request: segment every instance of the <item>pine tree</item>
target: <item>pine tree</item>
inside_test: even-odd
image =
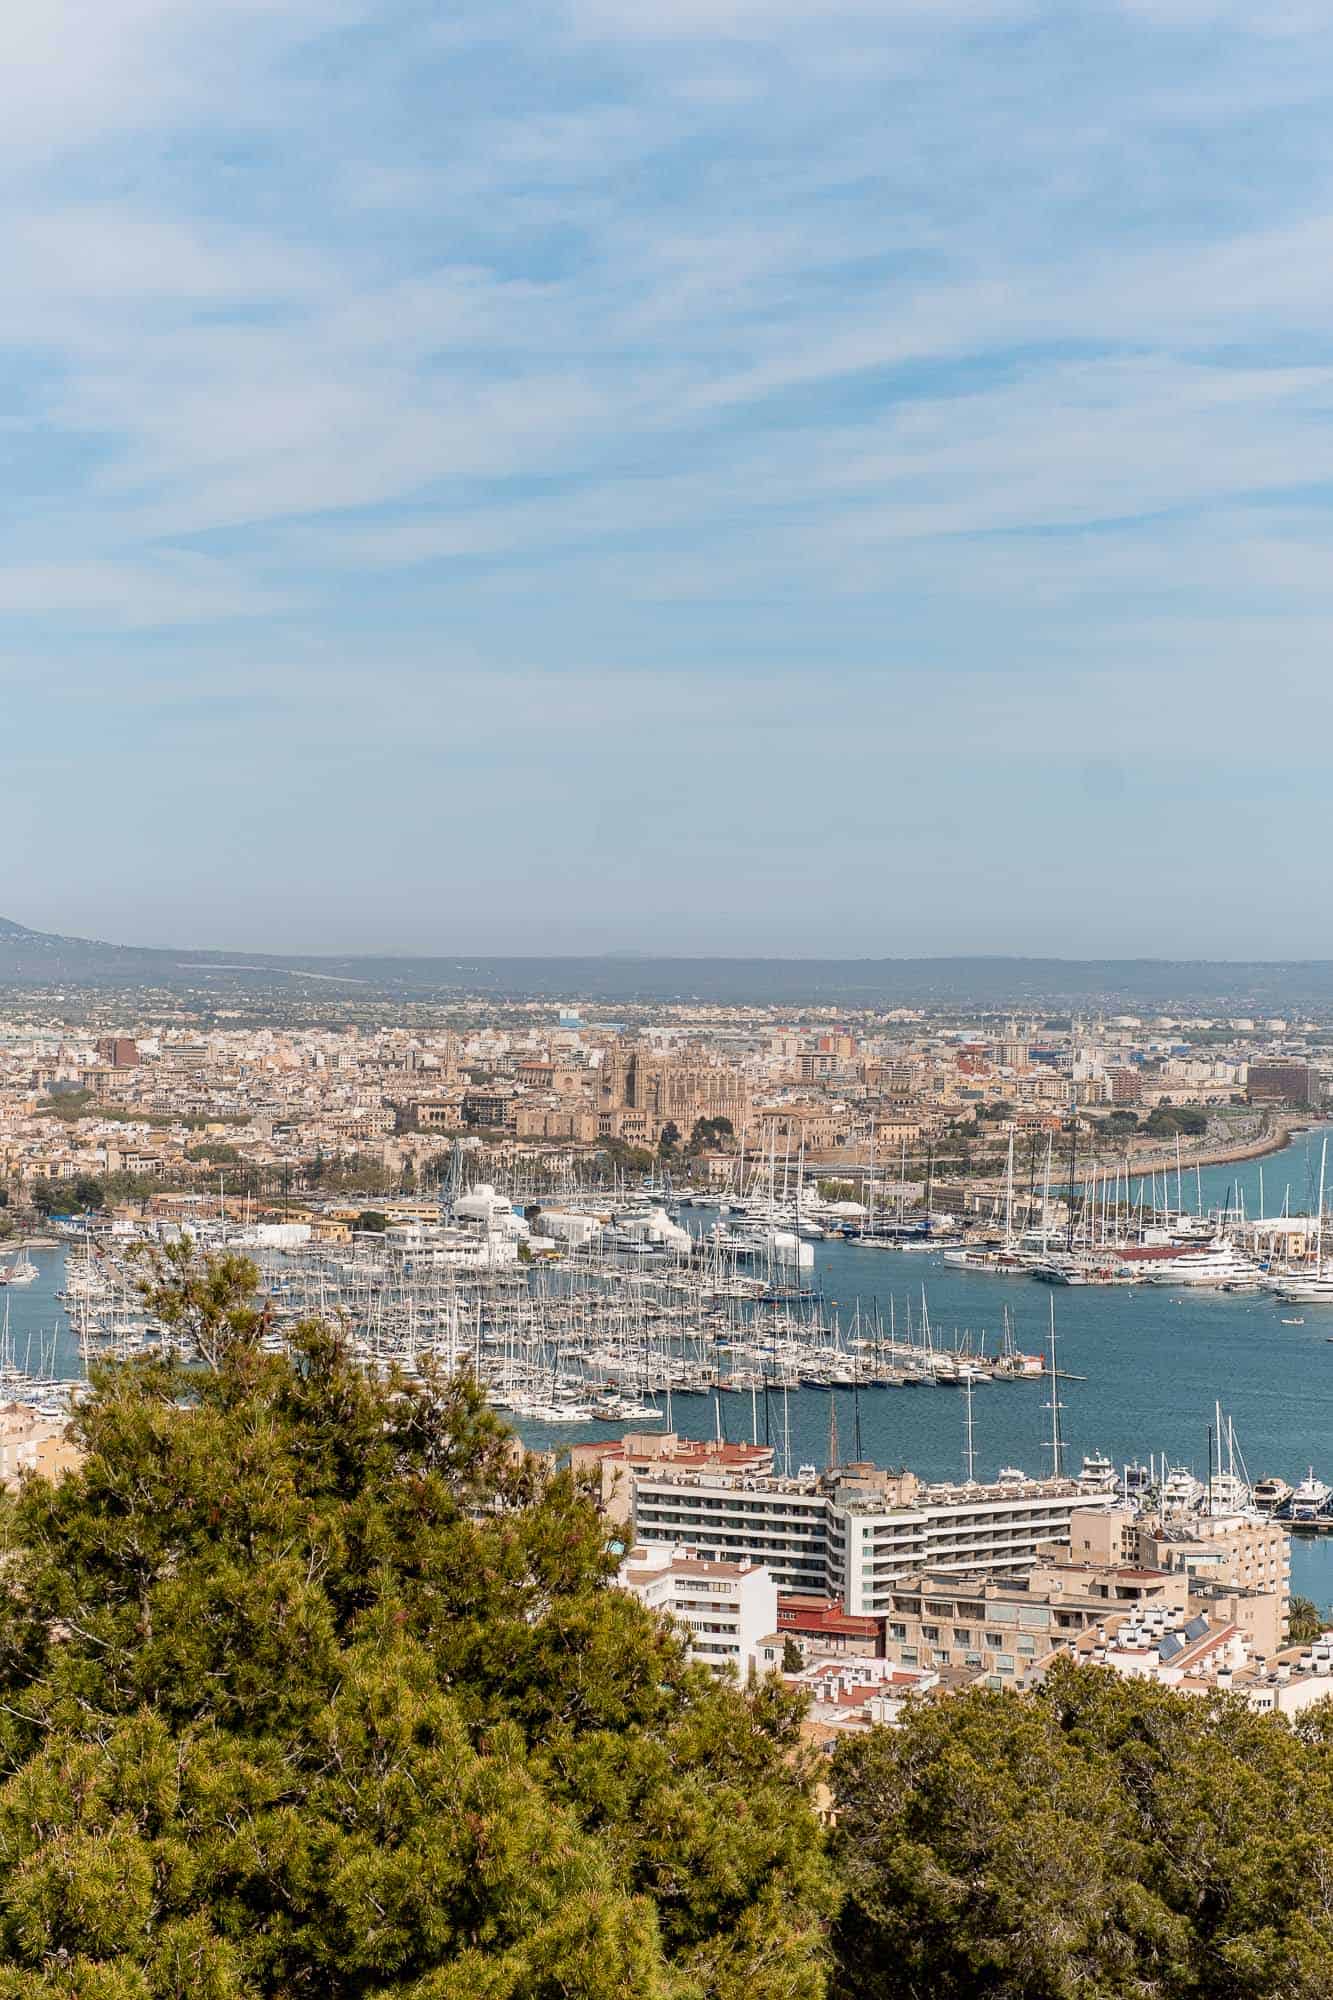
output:
[[[374,1382],[356,1367],[339,1334],[317,1323],[296,1330],[291,1359],[263,1352],[253,1266],[176,1251],[150,1275],[155,1310],[207,1364],[145,1360],[101,1369],[74,1422],[85,1463],[58,1487],[32,1479],[6,1516],[0,1612],[0,2000],[258,2000],[258,1996],[425,2000],[818,2000],[832,1897],[798,1740],[799,1709],[773,1681],[747,1690],[714,1683],[637,1603],[614,1589],[602,1522],[576,1482],[523,1457],[469,1379]]]

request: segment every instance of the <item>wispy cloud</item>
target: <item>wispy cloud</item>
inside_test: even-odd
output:
[[[964,770],[960,812],[932,836],[965,880],[993,799],[988,756],[1076,761],[1081,747],[1208,761],[1232,790],[1247,743],[1235,720],[1256,685],[1324,729],[1333,580],[1333,136],[1327,23],[1310,7],[1116,1],[1072,12],[1034,0],[709,0],[650,10],[623,0],[524,0],[506,15],[465,2],[447,16],[350,0],[109,0],[97,9],[15,0],[2,19],[5,285],[0,293],[0,468],[8,529],[0,579],[0,682],[20,741],[68,730],[70,688],[124,758],[117,789],[169,781],[140,755],[152,717],[193,767],[191,798],[235,802],[233,777],[198,764],[210,732],[244,732],[264,826],[289,825],[270,780],[312,815],[299,892],[315,898],[328,845],[350,869],[339,789],[428,852],[433,812],[464,831],[512,786],[513,850],[473,899],[538,920],[521,868],[537,825],[569,816],[568,889],[595,902],[612,826],[631,870],[670,872],[666,821],[728,791],[724,830],[755,872],[755,943],[775,908],[771,865],[806,880],[808,851],[792,852],[789,803],[856,786],[858,854],[924,813],[881,782],[902,756]],[[872,881],[853,873],[823,918],[849,948]],[[210,841],[201,814],[200,861],[217,902],[237,849]],[[991,910],[992,890],[959,902],[960,945]],[[107,811],[105,758],[91,759],[86,812]],[[431,881],[408,864],[399,922]],[[1222,910],[1200,917],[1199,948],[1220,947]],[[12,793],[0,825],[14,839],[25,793]]]

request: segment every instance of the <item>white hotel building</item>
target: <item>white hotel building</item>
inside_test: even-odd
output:
[[[690,1471],[662,1465],[634,1471],[634,1532],[639,1541],[687,1546],[704,1560],[764,1564],[779,1589],[838,1597],[849,1614],[873,1614],[891,1610],[893,1583],[913,1573],[1019,1572],[1031,1566],[1041,1545],[1070,1542],[1070,1518],[1075,1509],[1114,1508],[1116,1496],[1092,1492],[1075,1480],[1029,1479],[1015,1475],[990,1485],[925,1485],[909,1472],[890,1473],[869,1465],[851,1465],[823,1475],[810,1470],[790,1479],[711,1470]]]

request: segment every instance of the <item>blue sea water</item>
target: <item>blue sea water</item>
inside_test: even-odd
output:
[[[1073,1376],[1060,1386],[1067,1465],[1095,1448],[1118,1464],[1157,1452],[1206,1474],[1209,1424],[1220,1401],[1253,1478],[1274,1471],[1294,1481],[1310,1466],[1333,1479],[1333,1307],[1282,1307],[1266,1296],[1178,1292],[1165,1287],[1059,1289],[951,1269],[934,1253],[906,1254],[837,1242],[816,1244],[816,1286],[846,1324],[859,1301],[888,1319],[890,1297],[902,1326],[909,1299],[916,1322],[923,1286],[937,1338],[984,1331],[993,1350],[1007,1307],[1021,1348],[1042,1348],[1053,1301],[1061,1368]],[[859,1423],[861,1456],[937,1478],[963,1475],[965,1399],[955,1390],[887,1388],[832,1392],[843,1458],[851,1456]],[[985,1384],[972,1397],[977,1477],[993,1477],[1001,1465],[1049,1469],[1049,1389],[1045,1381]],[[1324,1128],[1317,1128],[1263,1161],[1201,1171],[1204,1209],[1243,1197],[1246,1214],[1258,1214],[1261,1170],[1267,1213],[1277,1213],[1288,1190],[1293,1211],[1312,1208]],[[78,1358],[59,1299],[65,1252],[35,1249],[38,1281],[7,1293],[12,1344],[20,1362],[55,1334],[60,1373],[77,1373]],[[825,1388],[792,1392],[787,1405],[792,1463],[826,1463],[831,1395]],[[1333,1537],[1293,1542],[1293,1586],[1325,1605],[1333,1601]],[[765,1436],[764,1399],[724,1393],[717,1401],[728,1437]],[[672,1426],[684,1435],[711,1435],[717,1419],[713,1399],[681,1397],[673,1401]],[[524,1427],[527,1442],[546,1449],[611,1432],[599,1426]],[[767,1436],[781,1442],[784,1415],[779,1393],[767,1403]],[[1188,1206],[1200,1197],[1192,1173],[1182,1187]]]

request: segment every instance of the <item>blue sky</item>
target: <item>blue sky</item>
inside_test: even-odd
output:
[[[1,912],[37,926],[145,942],[380,950],[1326,955],[1329,746],[1333,733],[1333,31],[1315,6],[873,0],[533,0],[442,8],[374,0],[10,0],[0,23],[7,101],[0,151],[6,274],[0,294],[0,696]]]

